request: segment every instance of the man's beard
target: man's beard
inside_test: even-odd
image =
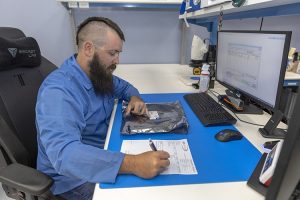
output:
[[[90,69],[90,78],[93,85],[94,89],[96,93],[104,94],[113,94],[114,90],[113,81],[112,71],[110,70],[114,70],[116,67],[116,65],[112,65],[108,67],[107,67],[100,61],[99,56],[95,54],[93,57],[92,61],[89,63]]]

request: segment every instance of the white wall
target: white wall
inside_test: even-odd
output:
[[[300,13],[299,15],[283,16],[265,17],[263,21],[262,30],[268,30],[287,31],[292,31],[291,47],[296,47],[299,52],[300,48]],[[261,18],[253,18],[253,19],[231,20],[224,20],[223,23],[223,29],[226,30],[259,30],[261,22]]]
[[[41,49],[42,55],[58,66],[68,57],[74,52],[73,33],[69,13],[62,5],[54,0],[0,0],[0,27],[13,27],[18,28],[23,31],[25,35],[30,36],[36,39]],[[0,199],[3,200],[9,199],[5,195],[0,182]]]
[[[123,9],[119,8],[109,9],[110,8],[98,9],[80,10],[75,11],[76,26],[88,16],[104,16],[112,18],[121,26],[125,33],[126,37],[126,41],[124,47],[124,52],[121,56],[121,63],[180,63],[180,29],[177,10],[163,10]],[[67,10],[59,3],[54,0],[0,0],[0,26],[10,26],[20,28],[27,36],[31,36],[37,39],[43,55],[55,64],[59,65],[75,51],[73,39],[73,33],[72,20]],[[291,45],[300,50],[300,15],[292,15],[294,16],[265,17],[262,30],[293,30]],[[223,20],[223,29],[241,29],[258,30],[260,25],[260,18],[253,19],[233,20]],[[196,34],[203,38],[210,37],[205,28],[196,25],[192,25],[187,31],[186,44],[186,64],[190,59],[190,48],[193,35]]]
[[[71,24],[71,18],[68,11],[59,3],[54,0],[0,0],[0,27],[13,27],[18,28],[24,32],[26,36],[30,36],[36,39],[41,49],[42,55],[58,66],[69,56],[74,53],[73,32]]]
[[[167,9],[133,8],[101,8],[96,8],[75,10],[74,14],[76,25],[77,26],[85,19],[90,16],[101,16],[109,18],[116,22],[122,29],[125,35],[125,42],[123,47],[123,51],[120,56],[120,63],[127,64],[138,64],[142,63],[149,64],[169,64],[171,63],[178,64],[180,60],[180,39],[181,34],[180,23],[178,19],[178,9]]]
[[[291,47],[296,47],[299,52],[300,50],[300,15],[292,15],[290,16],[283,16],[265,17],[262,26],[262,30],[267,30],[288,31],[292,31]],[[222,30],[260,30],[261,18],[252,18],[250,19],[224,20],[223,23]],[[209,38],[209,34],[205,28],[200,26],[195,25],[191,25],[187,30],[186,43],[186,62],[188,63],[190,59],[191,43],[193,35],[195,34],[201,37],[202,39]]]

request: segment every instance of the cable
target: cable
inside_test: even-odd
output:
[[[214,96],[218,98],[219,97],[214,94],[215,92],[217,95],[221,95],[219,93],[213,90],[209,89],[209,90]]]
[[[260,31],[261,31],[264,19],[262,16],[260,27]]]
[[[220,12],[218,18],[218,31],[221,31],[222,26],[223,24],[222,25],[223,19],[223,5],[221,5]]]
[[[235,112],[232,112],[239,121],[253,125],[260,126],[265,126],[263,125],[254,123],[243,120],[239,118]],[[217,94],[218,95],[221,95],[219,93],[213,90],[209,89],[208,91],[210,91],[214,96],[218,98]],[[222,107],[226,108],[226,106],[222,103],[219,101],[218,102]]]
[[[233,113],[235,116],[239,121],[253,125],[260,126],[266,126],[264,125],[258,124],[246,121],[239,118],[236,114],[236,113],[233,112]]]

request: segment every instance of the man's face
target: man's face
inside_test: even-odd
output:
[[[95,91],[104,94],[112,94],[113,92],[112,72],[116,69],[116,65],[119,63],[119,55],[122,50],[123,41],[120,39],[116,32],[112,31],[108,31],[106,44],[98,48],[96,48],[96,50],[92,59],[90,63],[90,77],[94,87]]]
[[[113,92],[113,82],[112,73],[113,71],[116,67],[117,66],[113,64],[109,66],[105,66],[101,61],[98,55],[96,54],[94,54],[93,58],[89,65],[90,67],[90,78],[94,88],[97,93],[106,94],[112,94]]]

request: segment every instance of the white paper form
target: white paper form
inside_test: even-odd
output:
[[[152,140],[158,150],[164,150],[170,154],[170,166],[163,172],[160,174],[186,174],[184,175],[193,174],[198,174],[191,154],[187,139],[180,140]],[[127,154],[139,154],[147,151],[151,151],[149,144],[149,140],[123,140],[122,146],[120,151]]]

